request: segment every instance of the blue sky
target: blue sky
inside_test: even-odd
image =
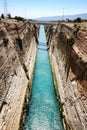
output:
[[[50,16],[63,15],[63,9],[64,11],[64,15],[69,15],[83,13],[87,13],[87,0],[7,0],[7,9],[8,13],[9,13],[13,16],[22,16],[28,18],[34,18],[46,16]],[[0,0],[0,14],[4,12],[4,0]]]

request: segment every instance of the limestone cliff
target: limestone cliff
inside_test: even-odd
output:
[[[48,27],[46,30],[47,38],[49,49],[49,54],[52,67],[53,74],[55,85],[56,91],[59,98],[63,121],[64,127],[67,130],[86,130],[87,128],[87,42],[84,35],[83,38],[79,37],[79,38],[74,35],[74,30],[71,28],[65,25],[62,25],[58,24],[60,25]]]
[[[18,22],[10,23],[4,22],[4,23],[0,25],[0,130],[17,130],[19,129],[20,121],[21,116],[27,90],[31,91],[31,86],[33,74],[34,67],[36,55],[37,47],[36,39],[38,38],[38,33],[39,27],[28,22]],[[35,32],[36,34],[36,35],[34,34]]]

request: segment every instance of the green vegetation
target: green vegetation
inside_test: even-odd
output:
[[[19,35],[16,37],[16,44],[19,46],[20,50],[23,50],[22,40]]]
[[[71,47],[75,42],[74,38],[71,37],[67,39],[67,45],[68,43]]]
[[[79,31],[81,27],[79,24],[74,24],[74,28]]]
[[[3,40],[4,47],[7,47],[9,41],[8,38],[4,37]]]
[[[70,37],[71,38],[67,38],[66,34],[64,34],[66,33],[61,31],[59,34],[59,37],[62,42],[67,44],[71,46],[75,43],[75,42],[74,38]]]
[[[74,33],[77,38],[78,34],[78,33],[81,27],[79,24],[74,24],[74,27],[76,31]]]
[[[76,23],[87,22],[87,19],[82,19],[79,17],[75,18],[77,19],[72,20],[68,18],[67,17],[65,22],[72,23]]]
[[[67,38],[65,32],[61,31],[60,30],[59,36],[60,40],[64,43],[68,42],[67,41]]]
[[[78,18],[74,20],[74,22],[81,23],[82,21],[82,20],[79,16]]]
[[[25,19],[19,16],[15,16],[15,19],[18,21],[24,21]]]
[[[61,39],[64,38],[66,38],[65,32],[61,31],[60,30],[59,36]]]
[[[1,14],[1,18],[4,19],[5,18],[4,14]]]
[[[7,14],[7,16],[10,20],[11,18],[11,14]]]

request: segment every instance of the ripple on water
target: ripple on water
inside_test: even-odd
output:
[[[49,59],[47,51],[39,50],[37,54],[36,64],[35,69],[33,82],[32,91],[30,102],[30,105],[29,105],[27,114],[26,119],[25,126],[25,130],[63,130],[63,127],[60,114],[58,102],[57,101],[55,92],[54,87],[52,76],[52,72],[51,71]],[[39,40],[43,42],[46,42],[45,34],[44,32],[44,28],[45,27],[41,26],[40,31],[40,36]],[[42,46],[42,50],[44,47],[45,46]],[[46,50],[46,45],[45,48]]]

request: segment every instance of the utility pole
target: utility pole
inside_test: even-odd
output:
[[[64,22],[64,7],[63,10],[63,15],[62,19]]]
[[[25,20],[26,18],[26,7],[25,9]]]
[[[7,2],[8,1],[4,0],[4,13],[5,19],[7,16]]]

